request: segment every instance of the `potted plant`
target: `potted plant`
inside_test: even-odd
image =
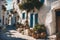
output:
[[[28,31],[30,37],[31,36],[32,36],[34,32],[34,30],[33,29],[29,29],[29,33]]]
[[[41,24],[40,27],[41,28],[37,30],[38,32],[39,34],[40,32],[40,38],[46,38],[46,28],[44,24]]]
[[[38,29],[40,29],[40,25],[39,24],[35,25],[35,27],[33,29],[35,34],[32,34],[37,36],[33,38],[39,38],[40,35],[39,34]]]
[[[46,36],[46,29],[43,23],[42,25],[37,24],[34,28],[34,30],[36,34],[32,34],[37,36],[35,37],[37,38],[45,38]]]

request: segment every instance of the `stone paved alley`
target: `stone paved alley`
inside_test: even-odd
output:
[[[15,30],[14,31],[14,26],[8,26],[6,32],[4,33],[0,33],[0,40],[35,40],[35,39],[29,36],[25,35],[23,35]]]

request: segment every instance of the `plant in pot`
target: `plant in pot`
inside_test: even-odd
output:
[[[24,25],[20,23],[19,25],[20,31],[21,33],[24,29],[24,27],[23,29]]]
[[[34,30],[36,34],[32,34],[37,36],[35,37],[37,38],[45,38],[46,36],[46,29],[43,23],[42,25],[37,24],[34,28]]]
[[[34,33],[32,36],[35,38],[39,38],[39,34],[38,29],[40,29],[40,25],[38,24],[36,24],[34,28],[33,27]],[[37,37],[34,36],[35,34],[36,36]]]
[[[40,35],[40,37],[41,39],[46,38],[46,28],[44,24],[41,24],[39,29],[37,31]]]
[[[35,31],[33,29],[29,29],[29,33],[28,31],[30,37],[31,36],[33,35]]]

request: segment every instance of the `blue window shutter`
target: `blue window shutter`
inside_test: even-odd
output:
[[[30,14],[30,27],[33,27],[33,14]]]
[[[44,3],[44,0],[41,0],[42,3]]]
[[[44,3],[44,0],[38,0],[42,2],[40,3]]]
[[[35,24],[38,24],[38,14],[35,14]]]
[[[25,13],[22,13],[22,19],[25,19]]]

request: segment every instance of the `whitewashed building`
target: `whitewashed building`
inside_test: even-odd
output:
[[[28,14],[29,17],[28,17],[28,20],[29,20],[29,25],[30,25],[30,27],[34,27],[35,26],[35,22],[37,22],[38,19],[38,22],[39,24],[45,24],[46,27],[47,29],[47,31],[49,35],[52,35],[57,33],[60,32],[60,27],[59,27],[60,21],[59,20],[60,20],[60,17],[59,17],[60,16],[60,0],[43,0],[44,1],[44,5],[40,9],[39,12],[35,12],[35,13],[31,12]],[[25,20],[26,20],[25,17],[26,17],[26,11],[25,10],[23,11],[20,10],[18,5],[21,3],[22,0],[13,0],[13,5],[15,9],[18,13],[20,15],[20,20],[22,20],[21,22],[24,23]],[[37,17],[37,20],[36,19],[35,16]],[[25,17],[24,16],[25,15]],[[40,0],[41,1],[41,0]],[[25,14],[24,14],[25,13]]]
[[[6,16],[7,18],[6,14],[7,16],[6,11],[3,11],[2,7],[3,9],[3,5],[5,8],[6,4],[6,0],[0,0],[0,25],[6,25]],[[4,19],[3,17],[4,15]]]

